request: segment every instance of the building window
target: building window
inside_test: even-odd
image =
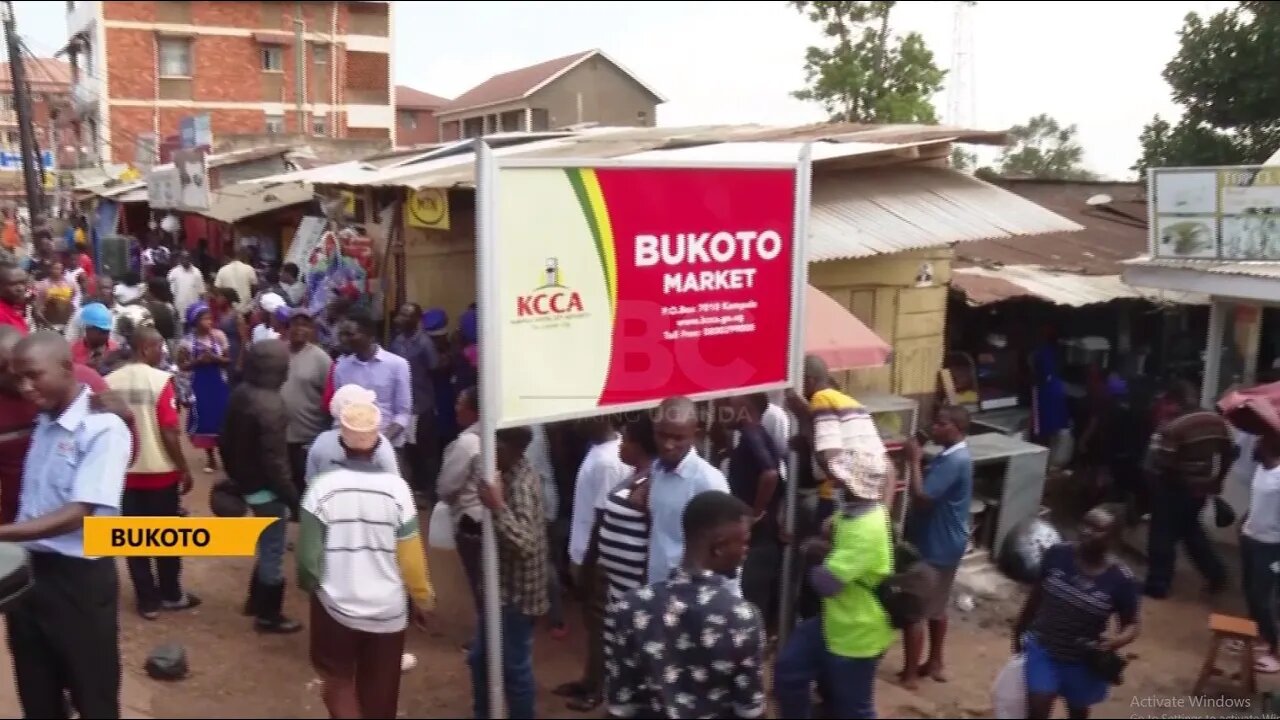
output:
[[[285,120],[283,115],[277,114],[267,114],[265,120],[267,134],[283,134],[285,130]]]
[[[276,45],[269,45],[261,47],[262,66],[262,70],[268,72],[283,72],[283,47]]]
[[[20,133],[16,130],[8,130],[5,134],[5,141],[6,147],[15,148],[20,146]]]
[[[317,65],[324,65],[328,64],[330,55],[330,46],[326,44],[316,44],[312,46],[312,62]]]
[[[13,94],[0,94],[0,111],[7,112],[11,112],[15,110],[15,100]]]
[[[159,43],[159,68],[161,77],[173,77],[188,78],[192,76],[191,69],[191,45],[189,40],[185,38],[160,38]]]
[[[323,116],[317,116],[312,118],[312,135],[323,136],[328,135],[327,122],[327,118]]]
[[[417,115],[415,112],[405,111],[401,111],[399,115],[399,124],[409,130],[416,130],[418,125],[417,120]]]

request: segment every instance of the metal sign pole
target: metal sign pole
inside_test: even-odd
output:
[[[793,234],[792,312],[790,338],[790,382],[793,389],[802,392],[803,380],[805,329],[805,303],[807,292],[807,250],[811,187],[811,144],[806,143],[801,151],[796,169],[795,188],[795,206]],[[784,527],[791,540],[784,548],[780,590],[778,637],[779,649],[785,645],[794,621],[795,587],[793,580],[797,565],[797,555],[795,530],[798,496],[799,462],[795,452],[789,455],[786,488]]]
[[[496,229],[494,225],[496,164],[490,147],[478,138],[475,142],[476,172],[476,210],[478,314],[479,334],[479,372],[481,459],[485,483],[493,484],[496,468],[496,423],[500,394],[497,384],[499,374],[496,323],[497,315],[494,259],[496,248]],[[506,718],[502,650],[499,565],[497,542],[492,514],[486,509],[483,526],[482,559],[483,593],[483,616],[488,688],[490,694],[489,718]]]

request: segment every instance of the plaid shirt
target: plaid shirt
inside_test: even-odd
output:
[[[538,617],[549,611],[548,574],[544,500],[540,478],[526,460],[522,459],[502,476],[505,507],[493,514],[498,543],[501,598],[502,606],[510,606],[527,616]],[[485,481],[478,471],[480,464],[475,463],[472,480],[477,485]]]

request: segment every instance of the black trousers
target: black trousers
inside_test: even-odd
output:
[[[181,557],[128,557],[126,562],[130,578],[134,587],[139,611],[159,611],[162,601],[177,602],[184,598],[180,580],[182,564]],[[129,516],[177,517],[180,504],[179,489],[176,484],[163,489],[125,489],[122,501],[122,515]]]
[[[69,694],[72,706],[85,720],[117,720],[120,716],[121,666],[119,642],[118,581],[114,561],[109,558],[90,560],[42,552],[31,553],[35,585],[7,610],[8,641],[14,667],[16,683],[24,718],[59,719],[70,718],[64,693]]]
[[[441,465],[441,450],[440,439],[434,412],[427,412],[418,416],[415,436],[406,447],[410,465],[402,469],[412,488],[423,496],[427,507],[433,507],[437,501],[436,480]]]
[[[300,500],[306,492],[306,463],[308,455],[308,445],[300,443],[289,443],[287,447],[288,458],[291,470],[291,479],[297,490],[298,503],[291,507],[291,519],[296,523],[300,517],[299,508]]]
[[[1213,587],[1222,587],[1227,573],[1199,518],[1207,499],[1193,496],[1179,489],[1157,488],[1152,497],[1152,509],[1148,543],[1148,572],[1146,582],[1146,592],[1155,597],[1164,597],[1170,592],[1174,577],[1178,543],[1183,544],[1193,564]]]

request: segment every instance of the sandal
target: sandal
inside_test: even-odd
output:
[[[603,702],[603,698],[598,695],[584,695],[570,698],[566,703],[566,708],[572,712],[587,713],[595,711]]]
[[[1257,673],[1264,674],[1274,674],[1280,671],[1280,661],[1270,654],[1266,654],[1255,659],[1254,665],[1254,669]]]
[[[580,681],[572,681],[560,685],[551,690],[553,694],[560,697],[571,698],[580,698],[587,695],[589,690],[586,684]]]

